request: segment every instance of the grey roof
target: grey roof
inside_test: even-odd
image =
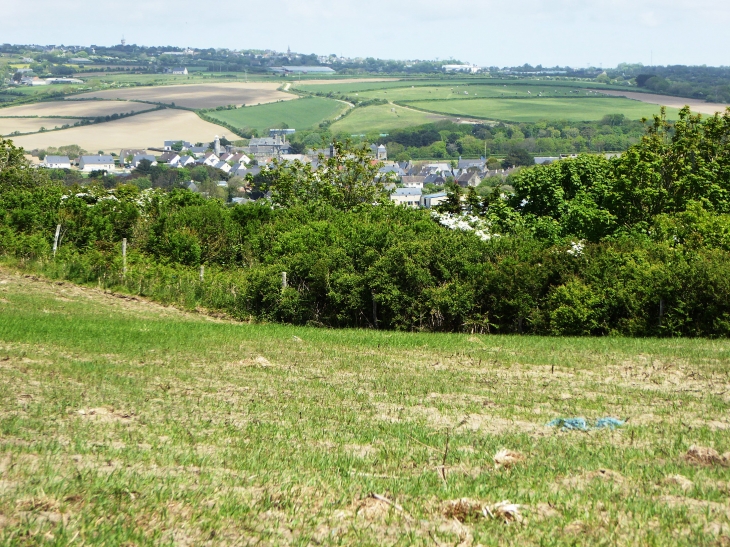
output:
[[[70,161],[69,157],[65,156],[54,156],[48,155],[45,157],[45,161],[47,164],[54,163],[70,163]]]
[[[554,162],[559,160],[561,158],[557,157],[536,157],[534,158],[535,164],[545,164]]]
[[[483,159],[459,159],[458,164],[458,169],[466,169],[470,167],[475,167],[482,168],[486,165],[486,161]]]
[[[445,180],[441,175],[436,174],[432,174],[427,176],[424,180],[424,184],[442,184],[446,181]]]
[[[444,191],[441,192],[439,192],[431,194],[423,195],[424,200],[425,199],[432,199],[436,198],[445,197],[447,196],[447,193]]]
[[[133,163],[135,163],[139,162],[143,160],[147,160],[151,162],[156,162],[156,160],[155,156],[147,154],[141,154],[139,155],[135,155],[133,158]]]
[[[412,196],[416,195],[421,196],[422,192],[420,188],[397,188],[392,195],[401,196]]]
[[[382,173],[394,173],[400,176],[404,176],[406,174],[405,173],[400,167],[396,166],[385,166],[381,168],[380,168],[379,172]]]
[[[96,156],[82,156],[81,160],[85,164],[114,164],[114,158],[110,155],[98,155]]]

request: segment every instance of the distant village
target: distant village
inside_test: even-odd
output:
[[[38,166],[43,168],[75,170],[86,173],[101,172],[120,175],[128,174],[145,162],[151,167],[164,164],[169,168],[190,168],[202,165],[219,170],[226,178],[256,176],[276,159],[280,162],[303,162],[316,168],[319,162],[332,156],[334,148],[311,149],[302,154],[292,154],[287,136],[293,133],[295,129],[270,129],[268,137],[252,138],[246,146],[236,146],[217,136],[210,144],[194,143],[183,140],[166,140],[160,148],[138,149],[123,149],[117,154],[82,155],[72,160],[69,156],[46,155]],[[371,144],[370,151],[373,161],[382,163],[379,172],[392,191],[391,200],[397,204],[409,207],[431,208],[446,200],[445,184],[450,181],[465,189],[477,187],[485,178],[498,176],[507,177],[511,169],[488,169],[486,158],[460,159],[456,162],[397,162],[388,160],[387,147],[383,144]],[[198,184],[191,180],[184,186],[192,191],[199,191]],[[536,158],[536,163],[545,163],[560,159],[556,158]],[[248,202],[250,198],[232,197],[234,203]],[[429,193],[424,190],[435,187],[443,190]],[[227,180],[221,180],[219,186],[228,186]]]

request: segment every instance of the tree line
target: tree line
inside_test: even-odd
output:
[[[657,116],[640,141],[619,158],[586,155],[520,171],[512,177],[513,193],[497,191],[481,196],[452,189],[440,211],[414,210],[390,204],[388,187],[363,146],[336,144],[336,154],[315,168],[296,162],[265,171],[261,185],[268,198],[253,204],[230,206],[185,190],[140,189],[128,183],[109,190],[96,183],[70,189],[51,180],[42,171],[31,169],[10,141],[0,141],[0,254],[54,276],[125,290],[184,306],[214,308],[241,319],[324,326],[416,330],[552,334],[557,335],[728,336],[730,327],[730,114],[703,119],[684,110],[675,125]],[[121,274],[120,241],[127,238],[129,263],[126,275]],[[61,224],[61,241],[54,260],[52,250],[55,226]],[[206,265],[204,281],[198,276],[199,265]],[[288,285],[282,287],[281,272],[287,272]]]

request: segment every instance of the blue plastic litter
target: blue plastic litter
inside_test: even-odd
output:
[[[586,431],[589,429],[586,422],[585,418],[579,417],[581,418],[558,418],[551,421],[547,425],[551,427],[560,427],[561,430],[575,430]]]
[[[612,430],[625,424],[625,421],[610,417],[606,417],[597,420],[594,427],[595,429],[608,428]]]
[[[581,417],[577,417],[575,418],[558,418],[551,421],[546,425],[550,427],[558,427],[563,431],[575,430],[582,431],[588,431],[592,429],[599,429],[608,428],[612,430],[625,424],[625,422],[616,418],[608,417],[598,419],[592,427],[587,422],[585,418]]]

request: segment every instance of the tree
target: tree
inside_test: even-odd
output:
[[[147,159],[143,159],[138,163],[137,167],[133,170],[133,174],[143,176],[149,176],[152,172],[152,162]]]
[[[259,174],[260,184],[262,191],[271,193],[271,199],[274,204],[281,207],[289,207],[299,204],[327,204],[342,210],[350,210],[362,204],[388,201],[389,192],[385,186],[387,180],[378,176],[382,162],[373,162],[367,146],[354,147],[350,141],[342,142],[335,141],[332,146],[334,154],[327,158],[320,156],[320,162],[315,170],[311,165],[297,161],[284,163],[274,160],[270,166]],[[253,182],[253,178],[248,177],[249,183]]]
[[[462,213],[461,196],[461,187],[457,184],[451,183],[446,186],[447,195],[447,199],[436,207],[437,211],[446,213],[457,214]]]
[[[502,167],[506,169],[521,166],[531,166],[535,164],[533,156],[525,149],[521,147],[512,147],[502,163]]]

